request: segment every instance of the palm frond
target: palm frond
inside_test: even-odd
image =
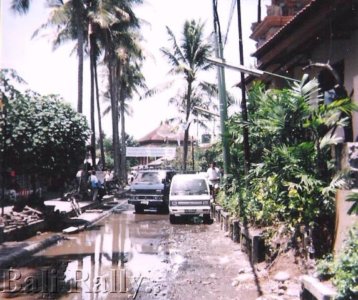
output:
[[[177,42],[176,38],[174,34],[171,29],[167,26],[166,25],[167,32],[169,36],[169,41],[171,41],[173,46],[173,56],[177,57],[178,60],[185,61],[185,57],[178,43]]]
[[[334,197],[335,194],[338,189],[342,190],[349,189],[350,183],[351,185],[351,180],[349,179],[349,175],[347,171],[341,171],[336,174],[335,174],[330,183],[328,186],[322,189],[322,194],[328,197]]]
[[[349,216],[350,215],[354,214],[358,214],[358,192],[354,192],[347,196],[347,197],[346,201],[350,202],[354,202],[348,211]]]
[[[12,0],[11,5],[11,10],[14,12],[21,14],[26,14],[28,12],[31,0]]]
[[[145,93],[140,96],[140,100],[141,100],[152,97],[162,92],[167,90],[172,87],[175,83],[175,80],[172,80],[165,82],[154,87],[145,91]]]

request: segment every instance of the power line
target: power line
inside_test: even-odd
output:
[[[236,0],[232,0],[228,22],[226,33],[225,35],[224,46],[225,48],[226,43],[227,43],[229,31],[231,26],[233,16],[235,7],[236,5]]]

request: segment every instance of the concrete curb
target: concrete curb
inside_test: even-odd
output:
[[[46,248],[55,244],[59,241],[64,239],[64,236],[60,235],[54,235],[42,241],[29,245],[10,254],[1,257],[0,260],[0,269],[2,268],[6,268],[11,267],[17,264],[16,260],[17,261],[26,256],[28,256],[40,251]]]
[[[304,275],[300,277],[300,280],[302,284],[302,290],[301,299],[312,299],[313,296],[315,298],[313,299],[322,300],[332,300],[336,298],[337,294],[337,292],[324,284],[317,279],[311,276],[308,275]]]
[[[78,228],[78,231],[85,230],[92,227],[97,223],[109,215],[115,210],[117,209],[125,203],[119,203],[110,209],[100,214],[95,218],[90,221],[87,224],[76,227]]]

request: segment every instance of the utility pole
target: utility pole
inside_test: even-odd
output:
[[[223,152],[223,162],[224,176],[226,177],[229,173],[230,159],[229,155],[228,132],[226,127],[227,115],[227,98],[226,91],[225,76],[224,67],[218,66],[219,95],[220,109],[220,124],[222,140]],[[217,0],[213,0],[214,29],[216,57],[223,59],[223,50],[221,32],[219,19],[217,9]]]
[[[261,0],[258,0],[258,15],[257,22],[260,23],[261,21]]]
[[[6,166],[6,159],[5,157],[6,153],[6,149],[7,127],[7,111],[6,104],[7,100],[5,95],[2,93],[0,93],[0,120],[2,124],[2,128],[0,128],[2,135],[1,143],[2,143],[0,151],[2,152],[1,155],[1,170],[0,174],[1,178],[1,186],[2,184],[1,191],[1,216],[4,216],[5,193],[5,188]]]
[[[240,72],[241,78],[241,88],[242,96],[241,105],[243,124],[244,122],[243,129],[243,136],[244,158],[244,167],[245,175],[247,175],[249,171],[250,165],[250,151],[249,140],[248,121],[248,117],[246,99],[246,89],[244,72]],[[241,1],[237,0],[238,27],[239,39],[239,45],[240,65],[244,65],[243,41],[242,33],[241,10]]]
[[[194,148],[194,140],[192,135],[191,139],[191,143],[192,157],[192,168],[194,172],[195,170],[195,163]]]

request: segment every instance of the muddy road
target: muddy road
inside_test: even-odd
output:
[[[218,223],[204,224],[200,218],[184,220],[180,224],[171,225],[167,214],[158,214],[154,211],[146,211],[142,214],[134,213],[131,205],[125,204],[122,207],[88,230],[69,235],[57,245],[50,247],[21,263],[19,267],[10,270],[2,291],[2,298],[10,297],[17,299],[216,299],[258,299],[262,288],[245,254],[240,251],[240,245],[232,242],[219,227]],[[50,232],[33,238],[37,240],[45,238]]]

